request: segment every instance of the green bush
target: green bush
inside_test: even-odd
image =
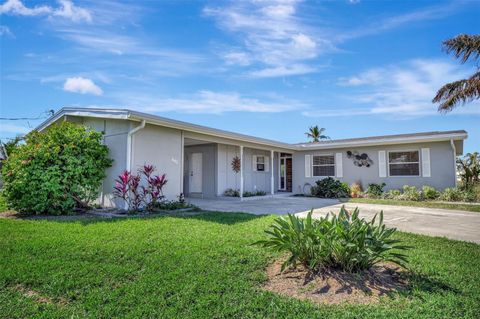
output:
[[[224,191],[224,196],[231,197],[240,197],[240,191],[235,189],[229,188]]]
[[[374,198],[378,198],[382,196],[383,190],[383,188],[387,185],[384,183],[379,184],[374,183],[368,184],[366,192],[367,197]]]
[[[282,266],[282,271],[286,266],[295,267],[299,264],[316,271],[321,268],[332,268],[352,272],[367,269],[379,262],[390,261],[401,265],[407,261],[405,255],[400,252],[409,248],[401,245],[399,240],[390,238],[396,230],[395,228],[387,228],[383,223],[383,212],[380,212],[379,219],[376,223],[377,214],[370,222],[360,218],[358,207],[351,215],[343,206],[338,215],[330,214],[317,220],[312,220],[312,211],[310,211],[305,220],[289,213],[287,218],[281,217],[276,219],[269,229],[264,231],[269,235],[268,239],[253,243],[279,252],[289,252],[290,256]]]
[[[434,187],[428,186],[427,187],[426,185],[422,187],[422,190],[423,198],[427,200],[433,200],[437,199],[440,195],[440,194]]]
[[[404,185],[403,188],[403,194],[401,195],[401,199],[411,201],[417,201],[422,200],[422,196],[415,186]]]
[[[382,194],[382,198],[387,199],[398,199],[400,198],[402,194],[401,190],[395,189],[394,189],[387,191]]]
[[[350,196],[350,189],[347,183],[343,183],[331,177],[328,177],[321,180],[316,181],[316,185],[311,188],[311,193],[313,196],[325,198],[345,198]]]
[[[462,191],[462,200],[466,202],[473,202],[477,201],[477,195],[474,190],[473,187],[470,187]]]
[[[252,192],[246,191],[243,193],[243,197],[248,197],[261,196],[265,196],[267,193],[265,191],[257,190],[258,191],[254,191]]]
[[[446,201],[459,201],[463,200],[464,197],[461,190],[460,189],[455,187],[456,188],[446,188],[443,192],[440,197],[441,200]]]
[[[2,174],[4,179],[4,193],[8,206],[20,212],[42,214],[62,214],[69,213],[76,207],[84,207],[97,198],[105,173],[106,168],[110,167],[112,162],[108,157],[108,148],[102,144],[102,134],[88,129],[83,126],[65,122],[52,126],[47,131],[40,133],[35,131],[28,134],[25,139],[25,144],[17,146],[3,164]]]

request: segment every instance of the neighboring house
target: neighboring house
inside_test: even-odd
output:
[[[125,170],[134,171],[146,163],[155,165],[159,173],[166,173],[168,180],[164,193],[167,198],[174,199],[183,192],[186,196],[212,198],[223,195],[225,189],[237,189],[241,192],[260,190],[272,194],[280,192],[306,193],[317,180],[331,176],[347,183],[360,182],[365,187],[370,183],[386,183],[386,189],[400,188],[404,185],[424,186],[429,185],[439,189],[456,186],[456,156],[463,153],[463,140],[467,138],[467,131],[456,131],[432,132],[322,141],[314,143],[289,144],[211,128],[129,110],[105,109],[63,108],[37,128],[40,132],[58,121],[69,121],[83,124],[104,133],[104,143],[109,147],[110,155],[114,160],[113,166],[108,169],[101,196],[101,203],[107,207],[117,204],[111,195],[115,179]],[[240,164],[237,173],[234,169],[235,158]]]

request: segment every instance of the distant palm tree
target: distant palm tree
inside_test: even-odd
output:
[[[329,139],[331,138],[323,134],[326,129],[324,128],[319,128],[317,124],[316,126],[309,127],[309,131],[305,133],[308,137],[312,139],[312,142],[319,142],[320,140]]]
[[[480,98],[480,68],[477,64],[476,71],[471,77],[446,84],[439,89],[432,101],[434,103],[440,103],[438,110],[440,112],[448,112],[460,105]],[[480,35],[468,35],[462,34],[454,38],[443,41],[443,46],[447,53],[453,52],[456,58],[460,58],[463,65],[470,57],[476,61],[480,56]]]

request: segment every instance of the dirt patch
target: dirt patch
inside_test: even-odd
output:
[[[265,290],[302,300],[308,300],[320,304],[337,304],[344,303],[367,304],[375,303],[379,301],[381,296],[387,296],[391,295],[395,292],[406,290],[408,287],[407,277],[405,271],[396,265],[387,263],[376,265],[371,270],[354,273],[349,273],[337,270],[324,270],[318,273],[313,273],[301,266],[296,269],[287,269],[282,274],[281,269],[282,261],[277,261],[267,267],[267,272],[268,280],[263,287]]]
[[[25,287],[24,286],[19,284],[13,288],[24,296],[28,298],[34,299],[37,303],[48,304],[53,304],[59,306],[63,306],[67,304],[69,302],[65,299],[61,298],[56,298],[56,299],[40,294],[40,293]]]

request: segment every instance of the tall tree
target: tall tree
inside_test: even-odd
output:
[[[317,124],[316,126],[309,127],[309,131],[305,133],[308,137],[312,139],[312,142],[319,142],[320,140],[329,139],[331,138],[323,134],[324,133],[326,129],[324,128],[319,128]]]
[[[462,79],[454,82],[448,83],[439,89],[432,101],[434,103],[440,103],[438,109],[439,112],[448,112],[452,110],[456,107],[480,98],[480,68],[477,64],[475,73],[467,79]],[[443,44],[445,50],[448,54],[453,52],[456,58],[460,58],[462,64],[466,62],[471,58],[476,62],[480,56],[480,35],[471,35],[461,34],[454,38],[444,41]]]

